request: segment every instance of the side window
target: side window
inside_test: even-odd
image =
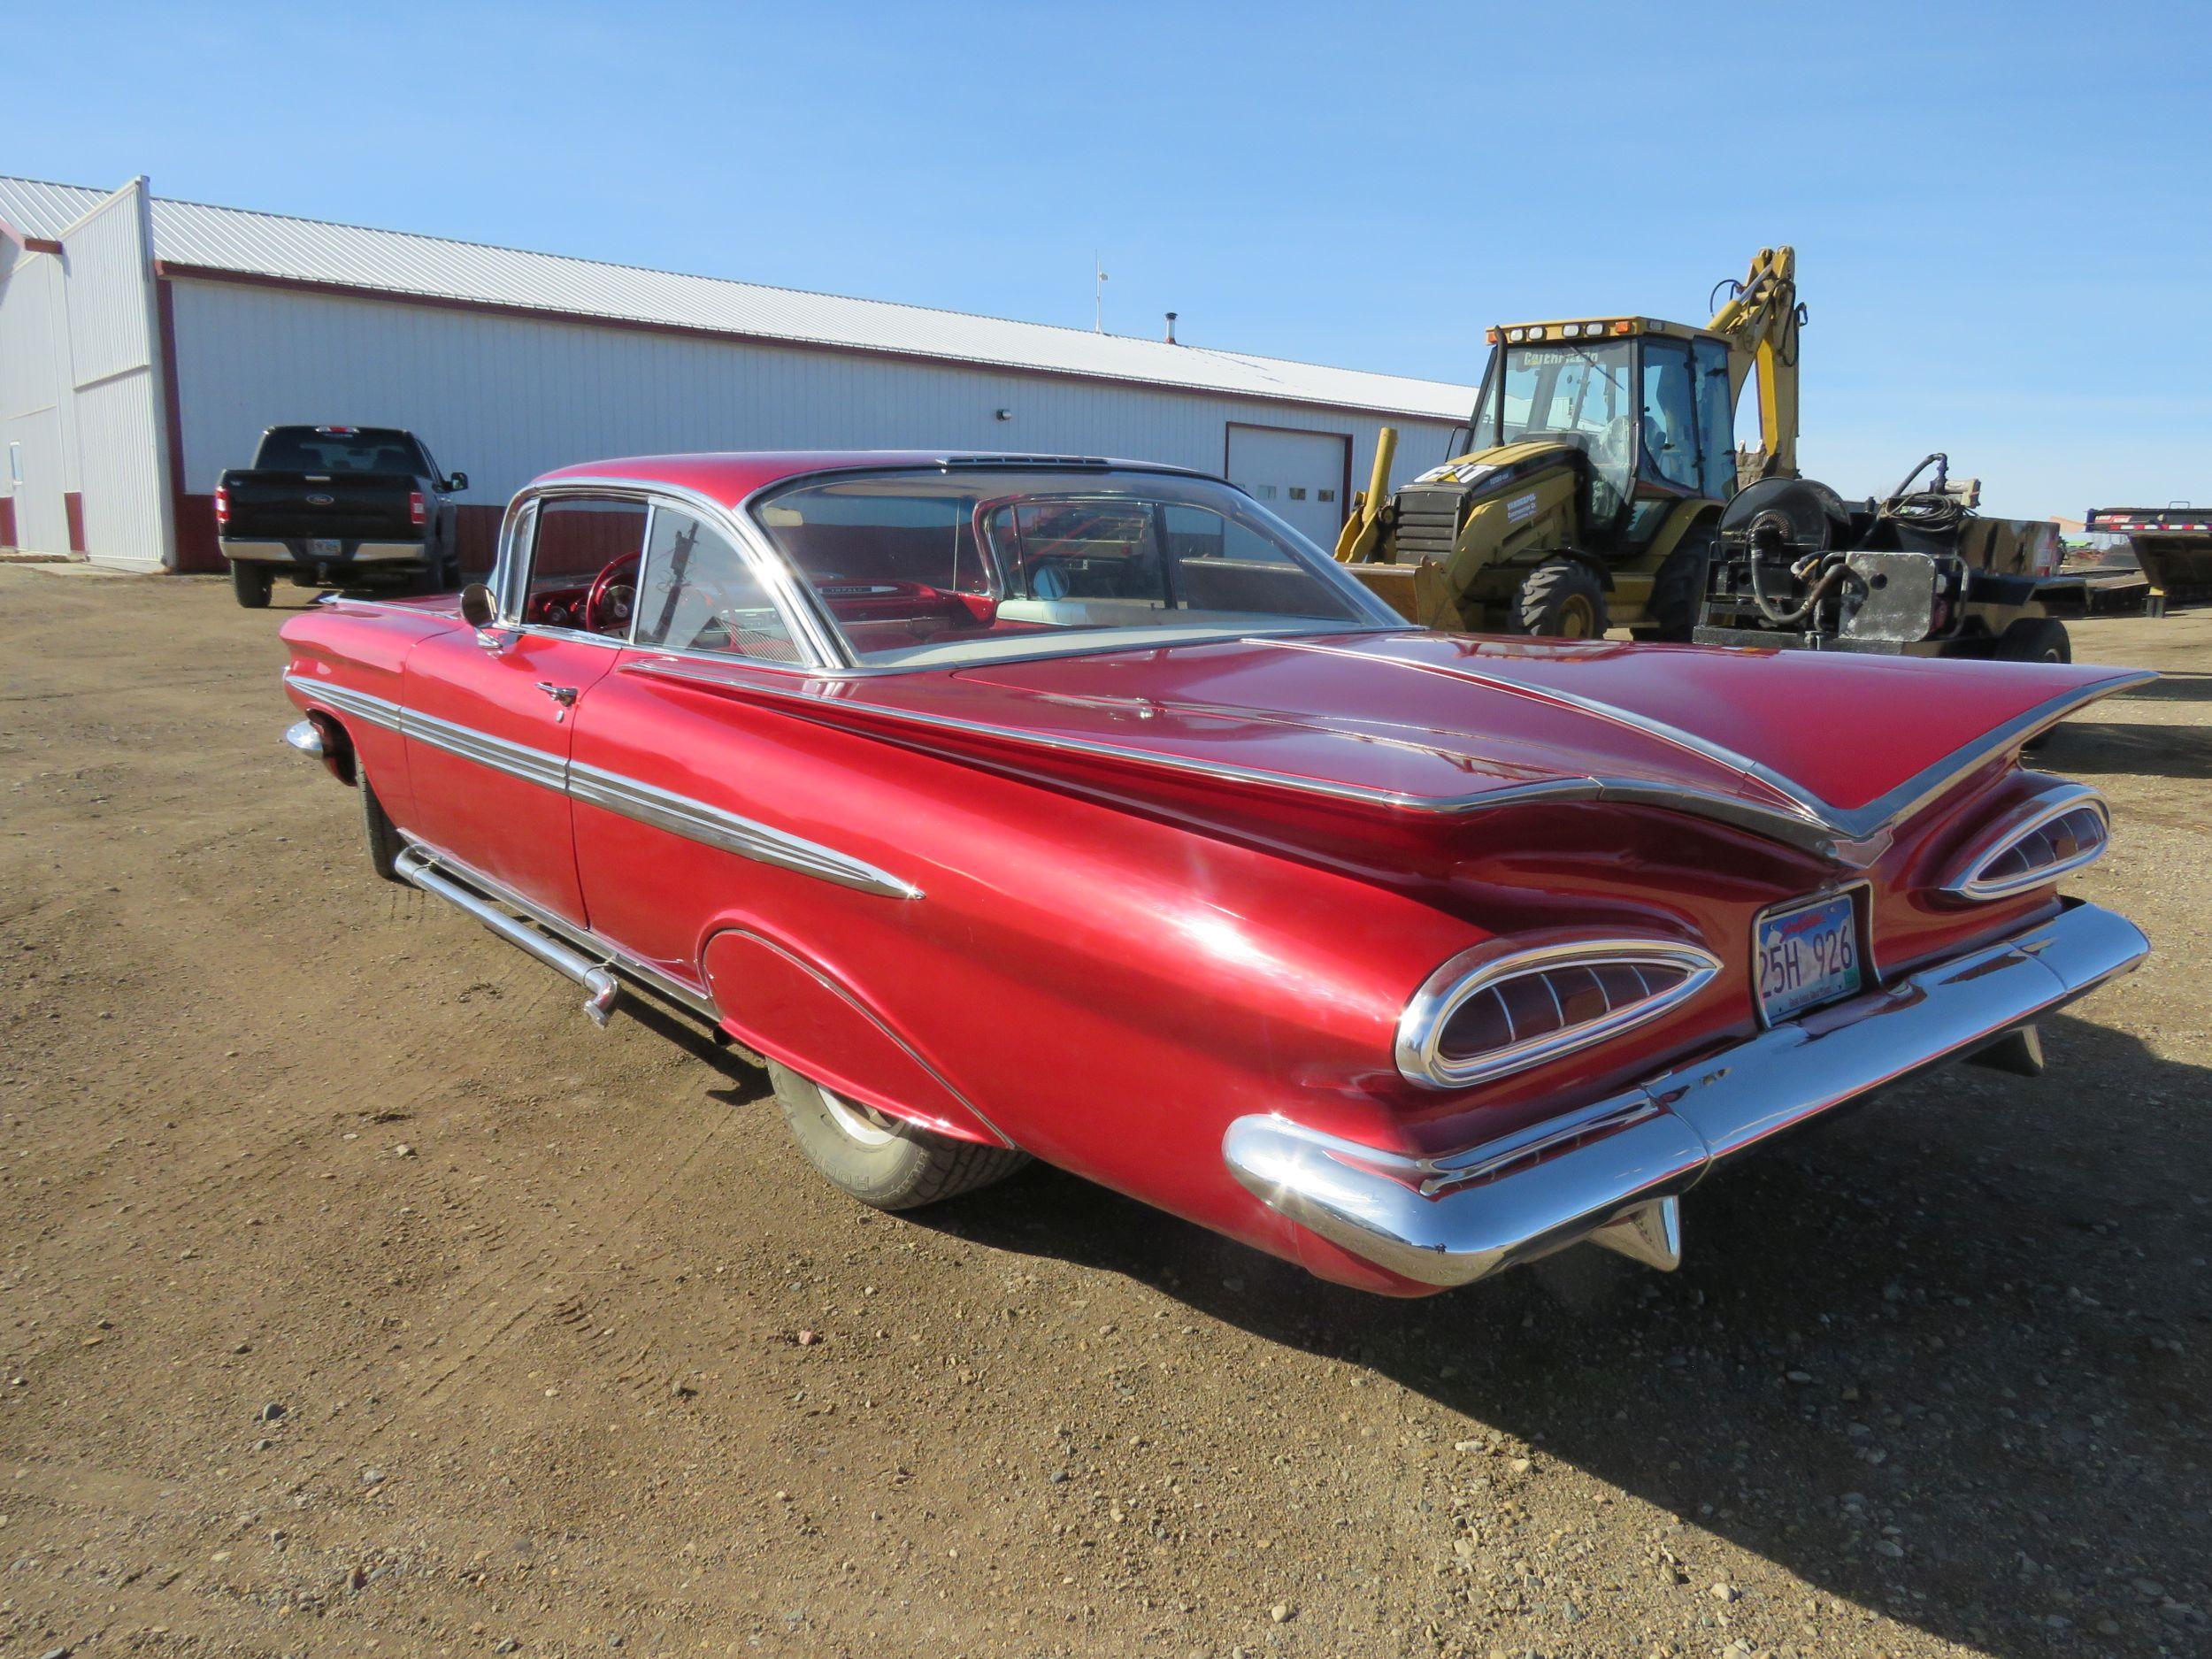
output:
[[[1703,495],[1724,500],[1734,495],[1737,485],[1733,423],[1733,400],[1731,395],[1727,347],[1717,341],[1700,339],[1694,345],[1698,386],[1698,416],[1702,434]]]
[[[1698,425],[1689,357],[1686,348],[1647,340],[1642,378],[1642,446],[1646,475],[1694,491],[1701,488],[1700,453],[1702,435]]]
[[[655,510],[637,603],[634,643],[639,646],[730,654],[786,664],[802,660],[780,613],[749,564],[721,533],[683,512],[663,506]]]
[[[1176,602],[1189,611],[1287,616],[1340,616],[1324,582],[1296,562],[1288,550],[1251,527],[1199,507],[1175,503],[1161,509],[1171,571],[1171,586]]]
[[[634,561],[643,544],[647,512],[644,503],[623,499],[559,496],[541,501],[521,604],[523,622],[572,628],[593,626],[610,634],[626,632],[636,578]],[[589,593],[603,571],[611,572],[598,615],[586,617]],[[634,561],[626,570],[618,562]]]

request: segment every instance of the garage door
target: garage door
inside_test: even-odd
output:
[[[1226,437],[1226,477],[1325,549],[1332,548],[1345,518],[1344,487],[1349,465],[1350,436],[1230,422]]]

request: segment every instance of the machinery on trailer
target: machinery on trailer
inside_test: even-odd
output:
[[[1886,654],[1986,657],[2011,660],[2070,661],[2070,646],[2063,624],[2049,613],[2049,602],[2062,597],[2085,603],[2085,579],[2060,572],[2061,549],[2055,522],[1990,518],[1977,514],[1980,481],[1949,480],[1947,457],[1939,452],[1924,457],[1886,498],[1847,502],[1824,484],[1803,479],[1769,479],[1748,484],[1724,508],[1697,641],[1703,643],[1834,649]]]
[[[1794,477],[1798,429],[1798,334],[1806,314],[1797,300],[1792,249],[1763,249],[1705,326],[1621,315],[1497,326],[1487,331],[1492,350],[1470,428],[1470,450],[1392,492],[1387,486],[1392,445],[1379,445],[1375,476],[1344,528],[1336,551],[1355,574],[1411,620],[1438,628],[1593,637],[1619,625],[1643,637],[1688,640],[1695,625],[1722,510],[1740,481],[1733,411],[1755,366],[1758,372],[1760,448],[1747,464],[1755,476]]]
[[[2089,511],[2085,526],[2087,533],[2125,535],[2150,587],[2147,608],[2150,615],[2162,615],[2170,603],[2200,602],[2212,597],[2212,509],[2177,502],[2161,509],[2111,508]]]
[[[1618,626],[1640,638],[1897,653],[2068,659],[2070,647],[2046,603],[2082,580],[2060,575],[2056,524],[1980,518],[1978,481],[1951,482],[1945,457],[1931,455],[1886,499],[1853,503],[1798,473],[1800,333],[1807,315],[1797,296],[1793,249],[1763,249],[1703,327],[1632,316],[1495,326],[1466,453],[1391,490],[1394,434],[1385,428],[1369,489],[1357,495],[1336,547],[1339,560],[1409,620],[1438,629],[1595,637]],[[1734,426],[1737,405],[1755,368],[1759,447],[1739,452]]]

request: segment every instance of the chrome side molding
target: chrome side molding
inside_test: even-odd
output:
[[[288,673],[285,682],[303,696],[516,779],[721,850],[872,895],[903,900],[925,896],[918,885],[849,854],[675,792],[413,710],[380,697],[306,676]],[[565,707],[576,701],[572,689],[541,683],[539,688],[559,697]]]
[[[603,1028],[621,991],[619,982],[608,966],[592,961],[568,946],[544,934],[439,873],[419,849],[410,847],[395,860],[395,872],[409,883],[467,913],[511,944],[581,986],[588,994],[582,1009],[595,1026]]]

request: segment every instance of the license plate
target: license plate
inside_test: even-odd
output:
[[[308,545],[311,557],[320,559],[333,559],[341,556],[342,541],[336,539],[311,539]]]
[[[1863,988],[1854,895],[1844,894],[1768,911],[1757,920],[1755,941],[1756,990],[1762,1014],[1768,1024],[1778,1023],[1809,1008],[1853,995]]]

